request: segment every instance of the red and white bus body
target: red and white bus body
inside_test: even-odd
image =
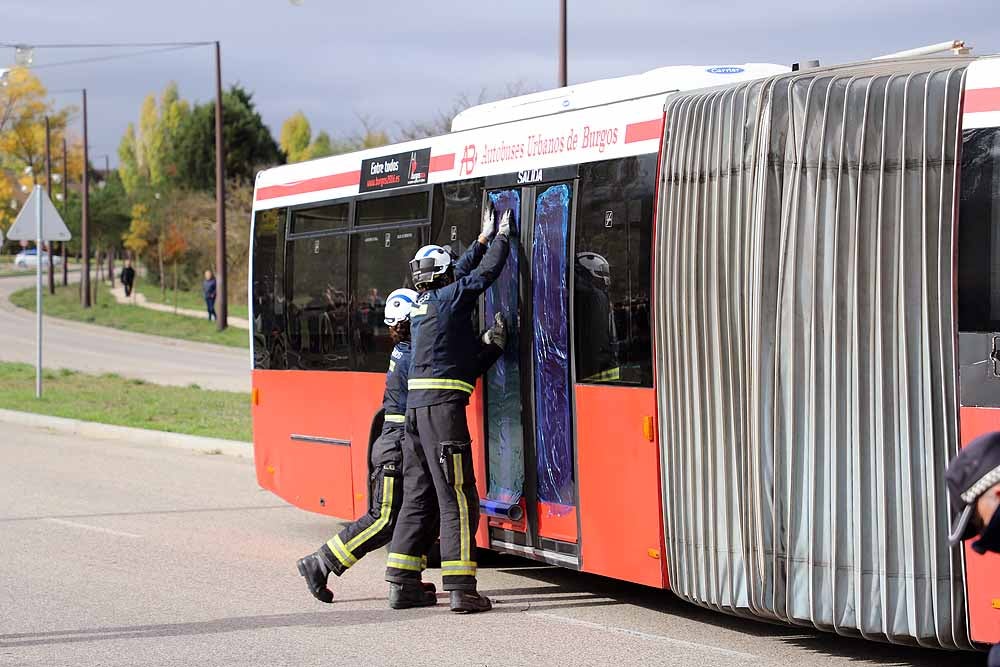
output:
[[[433,191],[436,184],[471,182],[478,188],[516,190],[541,183],[574,181],[579,165],[646,156],[648,163],[645,214],[651,222],[656,156],[661,136],[663,105],[667,92],[765,76],[787,69],[771,65],[745,65],[737,67],[681,67],[523,97],[517,107],[477,108],[460,115],[455,123],[486,125],[442,136],[276,168],[258,174],[253,215],[258,226],[265,211],[281,211],[282,218],[321,203],[354,201],[363,191],[375,191],[375,197]],[[660,587],[667,585],[662,549],[657,453],[653,432],[654,398],[652,386],[642,388],[577,384],[574,389],[576,499],[558,507],[543,501],[526,513],[537,525],[513,524],[494,517],[481,521],[477,544],[596,573]],[[259,484],[299,507],[349,520],[367,512],[368,448],[373,416],[380,406],[387,350],[369,372],[263,369],[259,361],[253,373],[255,455]],[[477,234],[481,193],[475,194],[476,214],[462,217],[462,239],[456,239],[445,211],[446,238],[423,237],[407,239],[410,256],[398,256],[397,281],[382,287],[382,295],[406,281],[406,262],[422,243],[461,241],[467,245]],[[469,407],[480,495],[488,498],[482,382]],[[416,186],[405,186],[411,161],[421,158]],[[398,171],[386,172],[384,156],[404,156],[395,161]],[[515,535],[509,540],[489,536],[490,527]],[[259,276],[251,278],[250,302],[257,305],[253,287]],[[402,183],[387,183],[403,171]],[[365,243],[363,232],[350,242]],[[385,245],[383,230],[376,245]]]
[[[549,91],[472,109],[457,116],[451,134],[271,169],[257,174],[249,297],[252,310],[254,447],[258,484],[300,508],[351,520],[368,511],[369,447],[377,423],[388,353],[378,299],[407,281],[405,263],[420,244],[449,243],[460,251],[475,239],[484,201],[517,209],[520,231],[514,272],[480,304],[480,325],[494,309],[505,309],[523,333],[500,365],[507,369],[479,381],[468,410],[481,498],[521,507],[524,516],[516,521],[484,513],[477,536],[478,546],[659,588],[672,588],[668,570],[696,571],[676,547],[690,537],[676,533],[678,517],[688,511],[672,502],[671,467],[685,463],[665,440],[664,400],[686,402],[670,388],[672,368],[652,323],[672,296],[661,291],[673,259],[653,246],[671,220],[670,194],[658,175],[669,161],[670,135],[664,141],[664,104],[688,90],[733,88],[756,78],[794,76],[778,65],[665,68],[646,75]],[[732,590],[718,596],[696,584],[679,594],[694,602],[729,612],[808,624],[846,634],[948,647],[1000,641],[1000,595],[997,559],[970,554],[964,562],[968,592],[968,633],[963,599],[954,603],[945,634],[932,622],[893,628],[881,618],[834,622],[738,598]],[[962,73],[963,129],[992,128],[1000,135],[1000,66],[995,59],[975,59]],[[1000,401],[967,398],[967,383],[993,384],[992,377],[967,380],[962,362],[961,443],[1000,426]],[[593,276],[598,289],[593,291],[577,255],[597,254],[610,265],[610,275]],[[978,332],[977,345],[999,348],[991,333]],[[725,501],[713,509],[710,494],[698,513],[726,512]],[[997,162],[996,191],[1000,192],[1000,138]],[[947,524],[946,504],[935,519]]]

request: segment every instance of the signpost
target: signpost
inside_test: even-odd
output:
[[[8,232],[8,239],[28,241],[34,238],[36,245],[36,320],[37,324],[36,377],[36,398],[41,398],[42,392],[42,270],[43,258],[52,263],[51,241],[70,241],[71,235],[60,215],[40,185],[35,185],[32,193],[19,213],[13,225]],[[47,254],[43,254],[44,242],[49,242],[49,250]]]

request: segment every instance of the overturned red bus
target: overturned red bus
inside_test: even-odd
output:
[[[419,246],[435,242],[459,252],[475,239],[483,205],[514,212],[520,232],[506,270],[479,305],[481,321],[500,310],[517,326],[506,354],[480,382],[468,408],[484,514],[476,542],[482,547],[664,589],[711,608],[878,639],[950,648],[1000,641],[996,561],[948,548],[944,465],[962,443],[1000,424],[1000,369],[995,361],[1000,319],[1000,59],[951,56],[901,58],[798,71],[771,65],[676,67],[483,105],[458,114],[448,135],[266,170],[256,181],[251,266],[255,462],[260,485],[301,508],[351,520],[368,510],[369,444],[380,428],[379,404],[391,344],[380,315],[386,294],[408,282],[407,262]]]

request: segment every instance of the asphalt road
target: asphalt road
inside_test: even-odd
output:
[[[198,343],[120,331],[114,329],[46,317],[43,327],[43,365],[47,368],[66,368],[91,373],[116,373],[124,377],[141,379],[158,384],[184,386],[194,383],[204,388],[234,391],[250,391],[250,358],[248,352],[217,345]],[[34,313],[14,307],[9,300],[10,293],[34,284],[35,276],[0,278],[0,361],[12,361],[35,364],[36,350],[36,327]]]
[[[497,603],[493,612],[472,616],[453,616],[443,600],[437,608],[401,611],[387,609],[383,579],[384,551],[375,552],[333,583],[337,601],[325,606],[309,596],[293,565],[296,558],[318,546],[339,526],[334,520],[289,507],[256,486],[252,463],[227,457],[67,437],[40,430],[17,430],[0,424],[0,454],[7,470],[0,488],[0,522],[4,537],[0,560],[0,665],[348,665],[355,667],[370,665],[734,665],[935,665],[984,664],[983,656],[893,647],[727,617],[685,604],[667,593],[519,560],[498,560],[480,570],[482,587]]]

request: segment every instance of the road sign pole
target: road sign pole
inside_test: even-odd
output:
[[[41,185],[35,185],[35,190],[36,242],[36,278],[36,311],[37,333],[36,338],[37,342],[36,359],[36,398],[41,398],[42,394],[42,262],[43,258],[42,249],[42,208]]]

